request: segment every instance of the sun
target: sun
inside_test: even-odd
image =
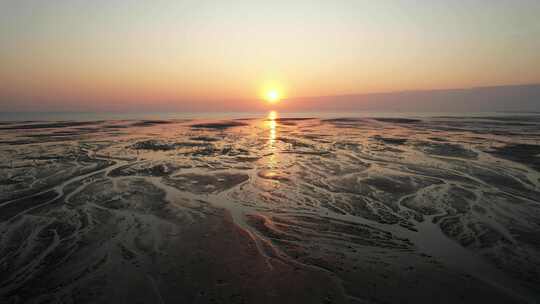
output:
[[[278,90],[276,89],[271,89],[266,92],[265,97],[266,101],[270,103],[275,103],[279,101],[281,96]]]
[[[263,101],[268,104],[273,105],[286,99],[288,95],[287,94],[288,90],[281,82],[275,81],[266,81],[262,83],[259,89],[258,94],[259,97],[258,100]]]

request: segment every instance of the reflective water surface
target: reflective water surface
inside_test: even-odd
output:
[[[307,116],[293,117],[272,111],[263,118],[9,122],[0,123],[0,301],[10,303],[119,303],[277,303],[352,303],[455,302],[536,303],[540,295],[540,116],[420,117],[322,118]]]

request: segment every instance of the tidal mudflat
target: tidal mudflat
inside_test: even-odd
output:
[[[56,122],[8,122],[0,124],[0,303],[538,303],[540,294],[540,117],[412,118],[278,118],[272,115],[265,119]]]

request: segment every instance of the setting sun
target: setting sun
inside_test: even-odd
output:
[[[274,103],[279,101],[280,99],[280,94],[277,90],[273,89],[271,90],[269,90],[266,94],[266,101],[268,101],[270,103]]]

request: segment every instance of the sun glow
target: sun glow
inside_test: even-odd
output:
[[[275,89],[270,89],[266,94],[265,98],[267,102],[271,103],[275,103],[279,101],[281,96],[280,95],[279,91]]]
[[[282,83],[275,81],[267,81],[260,86],[259,93],[259,98],[268,104],[276,104],[286,98],[287,89]]]

